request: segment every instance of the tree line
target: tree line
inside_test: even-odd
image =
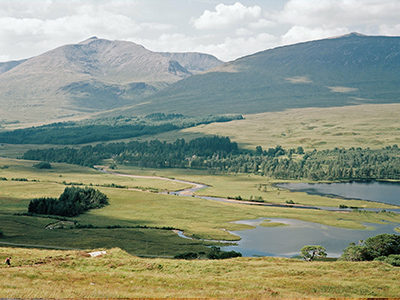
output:
[[[187,142],[183,139],[178,139],[173,143],[162,142],[158,140],[139,142],[99,144],[95,146],[85,146],[78,149],[68,147],[37,150],[29,150],[23,155],[23,159],[39,160],[47,162],[63,162],[87,166],[98,164],[104,159],[113,159],[115,163],[144,167],[157,168],[182,168],[205,169],[212,173],[252,173],[280,179],[292,179],[299,180],[306,179],[315,181],[350,180],[400,179],[400,150],[397,145],[389,146],[381,149],[359,148],[339,149],[312,151],[305,152],[301,146],[295,149],[285,149],[280,146],[263,150],[261,146],[257,146],[255,151],[239,149],[238,145],[227,137],[214,136],[198,138]]]
[[[144,135],[155,134],[175,130],[216,122],[225,122],[238,119],[243,119],[242,115],[229,115],[201,116],[197,117],[174,114],[155,113],[144,117],[124,117],[106,118],[76,122],[60,122],[36,127],[0,132],[0,143],[17,144],[43,144],[66,145],[76,145],[96,142],[122,139],[136,137]]]

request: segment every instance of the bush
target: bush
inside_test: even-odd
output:
[[[179,254],[178,254],[174,256],[174,259],[184,259],[188,260],[197,259],[199,256],[199,254],[194,252],[187,252]]]
[[[52,167],[50,163],[46,162],[41,162],[32,166],[38,169],[51,169]]]
[[[212,259],[225,259],[237,257],[242,257],[242,255],[240,252],[232,251],[227,252],[220,249],[220,247],[212,246],[211,247],[211,251],[207,256],[207,258]]]
[[[388,256],[382,256],[374,259],[374,261],[381,261],[392,265],[393,266],[400,267],[400,255],[398,254],[392,254]]]
[[[371,261],[375,259],[383,259],[380,257],[387,257],[391,255],[395,255],[400,254],[400,235],[394,234],[381,234],[367,239],[364,244],[356,245],[353,243],[348,247],[344,250],[344,254],[341,256],[341,260],[354,261]]]

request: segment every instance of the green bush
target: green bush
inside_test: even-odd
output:
[[[212,259],[225,259],[237,257],[242,257],[242,255],[240,252],[232,251],[227,251],[229,252],[223,251],[219,248],[221,247],[211,246],[211,251],[212,252],[208,253],[207,258]]]
[[[46,162],[41,162],[32,166],[38,169],[51,169],[52,167],[50,163]]]
[[[188,260],[197,259],[199,256],[199,254],[195,252],[187,252],[179,254],[178,254],[174,256],[174,259],[184,259]]]
[[[374,259],[374,261],[381,261],[392,265],[398,267],[400,267],[400,255],[398,254],[392,254],[388,256],[382,256]]]

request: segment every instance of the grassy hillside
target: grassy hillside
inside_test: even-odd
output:
[[[0,248],[0,259],[4,260],[8,256],[12,255],[12,268],[1,266],[0,293],[5,298],[135,298],[142,297],[151,298],[165,297],[250,298],[284,298],[311,297],[315,298],[332,297],[397,297],[400,293],[398,282],[400,269],[380,262],[363,262],[359,263],[343,262],[304,262],[299,260],[276,258],[240,258],[220,261],[204,260],[187,261],[163,259],[143,259],[129,255],[125,252],[115,248],[107,251],[105,255],[97,257],[90,257],[87,251],[64,251],[4,248]]]
[[[287,109],[311,107],[327,107],[371,103],[397,103],[400,90],[397,76],[399,63],[400,37],[380,37],[351,34],[341,37],[309,42],[271,49],[238,59],[202,74],[183,79],[154,95],[147,98],[144,104],[125,111],[136,114],[145,114],[151,111],[176,112],[187,114],[231,113],[250,114],[262,112],[281,111]]]

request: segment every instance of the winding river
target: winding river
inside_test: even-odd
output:
[[[267,219],[273,222],[283,223],[288,226],[276,227],[264,227],[260,225],[266,218],[262,218],[254,220],[245,220],[235,222],[255,226],[255,229],[240,231],[232,231],[230,233],[240,236],[241,239],[236,246],[225,246],[220,248],[226,251],[234,250],[240,252],[245,256],[269,256],[292,257],[299,254],[299,250],[306,245],[323,245],[326,249],[329,257],[339,257],[350,243],[357,242],[382,233],[396,233],[395,228],[400,226],[398,223],[375,224],[365,224],[371,230],[357,230],[345,229],[308,222],[290,219]],[[314,185],[298,183],[289,185],[287,184],[281,184],[277,186],[295,191],[300,191],[323,195],[337,196],[347,198],[367,200],[394,204],[400,206],[400,202],[389,200],[388,195],[392,195],[395,199],[399,199],[400,191],[400,184],[389,184],[380,182],[354,184],[344,183],[318,185]],[[174,181],[192,185],[191,188],[176,192],[169,193],[181,196],[191,196],[197,191],[209,186],[192,182],[161,177],[132,175],[122,174],[103,170],[103,172],[118,176],[123,176],[137,178],[150,178]],[[232,202],[251,205],[272,205],[250,202],[233,200],[221,198],[196,196],[204,199],[216,201]],[[363,187],[369,190],[356,193]],[[307,207],[303,208],[321,209],[325,208]],[[351,186],[355,187],[355,191],[351,191]],[[180,236],[185,237],[181,232]],[[374,192],[371,192],[371,187]]]

